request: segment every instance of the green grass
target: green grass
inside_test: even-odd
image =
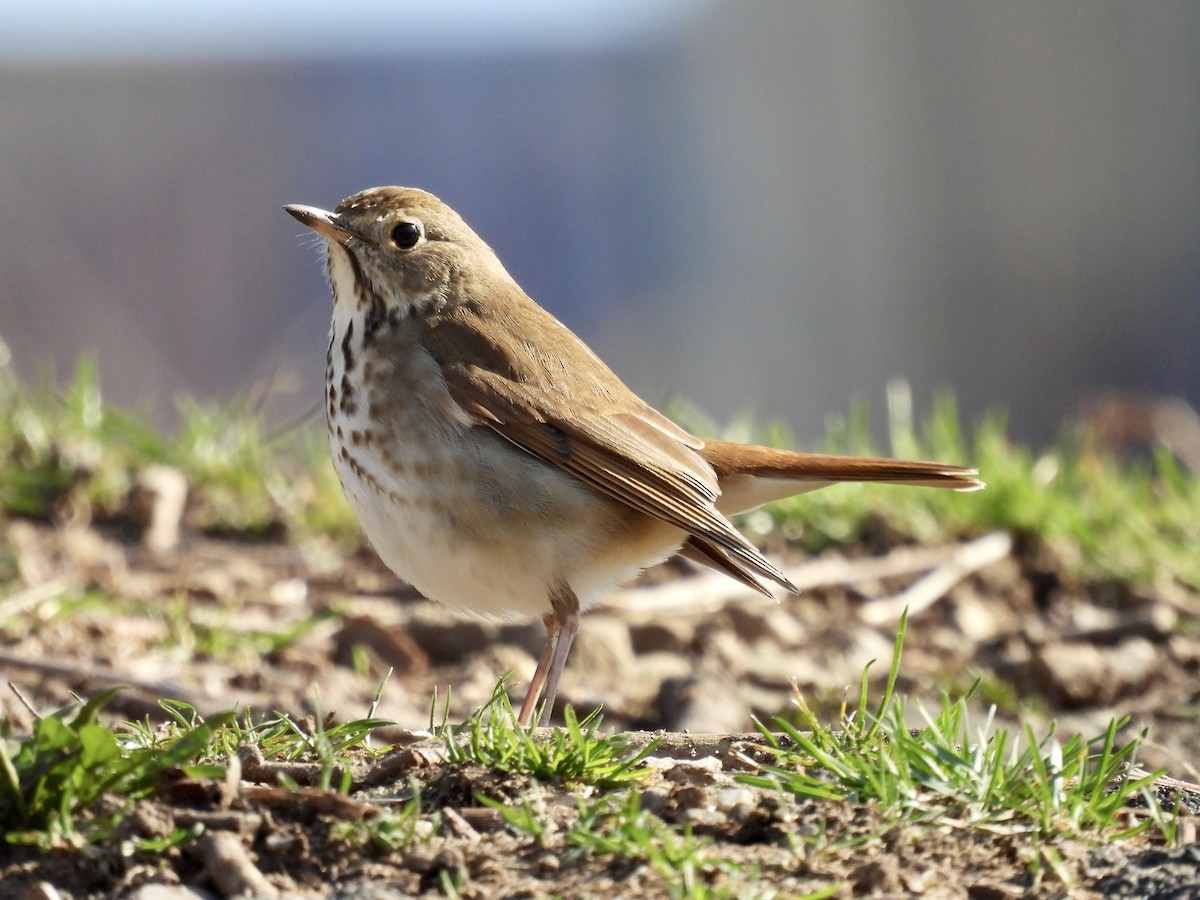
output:
[[[445,757],[452,765],[470,761],[495,771],[528,776],[535,779],[570,785],[588,785],[601,789],[612,789],[640,783],[649,772],[639,765],[658,746],[655,741],[639,751],[630,751],[623,736],[600,734],[601,713],[597,709],[580,721],[570,707],[564,712],[565,728],[553,728],[549,740],[535,742],[528,731],[520,727],[508,697],[506,679],[501,679],[487,704],[458,726],[447,726],[444,717],[440,731],[445,742]]]
[[[553,728],[548,739],[536,741],[518,725],[502,679],[489,702],[460,726],[441,728],[448,765],[478,765],[495,772],[526,776],[535,782],[517,804],[477,793],[476,801],[495,810],[511,828],[531,838],[540,848],[552,847],[552,838],[537,781],[563,785],[575,791],[577,819],[563,839],[567,851],[562,858],[568,867],[592,856],[617,859],[629,864],[650,866],[656,873],[671,897],[698,900],[757,896],[746,887],[757,875],[721,858],[711,839],[695,837],[689,827],[677,828],[641,808],[639,787],[650,777],[650,770],[639,765],[659,744],[655,740],[640,751],[630,751],[621,735],[601,735],[599,710],[580,721],[569,706],[564,712],[565,728]],[[717,877],[724,883],[713,886]]]
[[[1169,843],[1174,841],[1174,819],[1163,813],[1149,787],[1162,772],[1130,776],[1143,736],[1121,744],[1116,736],[1128,721],[1113,719],[1103,733],[1089,740],[1077,735],[1061,742],[1052,723],[1047,734],[1039,739],[1028,725],[1019,734],[993,725],[994,706],[980,726],[972,729],[968,707],[975,688],[955,700],[943,695],[936,716],[917,706],[925,727],[910,731],[908,703],[894,692],[906,625],[905,615],[897,632],[894,656],[882,698],[873,710],[867,700],[867,670],[863,674],[857,707],[833,727],[819,721],[801,697],[795,698],[803,731],[781,716],[772,724],[791,740],[784,746],[765,725],[760,727],[775,762],[763,767],[763,773],[739,779],[750,786],[774,788],[799,797],[874,806],[896,823],[934,826],[944,824],[1002,834],[1023,834],[1036,845],[1057,837],[1118,841],[1155,827]],[[1154,814],[1131,826],[1125,815],[1131,801],[1141,798]]]
[[[169,700],[159,701],[167,722],[157,725],[148,720],[111,725],[102,721],[101,711],[120,689],[112,688],[94,698],[36,718],[30,735],[14,737],[8,719],[0,723],[0,832],[7,843],[46,847],[81,846],[106,839],[134,802],[152,795],[163,772],[176,767],[197,778],[221,779],[225,761],[247,745],[256,746],[266,760],[305,760],[317,764],[315,788],[348,793],[353,756],[375,755],[369,744],[373,731],[392,722],[371,717],[344,723],[318,721],[307,726],[282,713],[257,721],[249,710],[202,717],[191,704]],[[388,819],[380,823],[381,832],[396,831]],[[295,788],[285,777],[280,782]]]
[[[441,815],[436,811],[423,816],[422,792],[415,783],[410,783],[410,795],[407,800],[382,808],[375,816],[336,822],[331,830],[333,836],[353,846],[374,853],[383,854],[408,851],[418,844],[429,840],[441,828]]]
[[[0,739],[0,832],[9,844],[32,844],[42,847],[80,846],[106,838],[122,819],[130,803],[151,794],[160,775],[170,767],[190,767],[205,755],[217,734],[232,718],[232,714],[190,723],[153,747],[132,743],[99,720],[100,711],[116,692],[113,688],[88,701],[78,703],[35,720],[31,734],[20,741],[13,737],[8,722],[2,723]],[[100,802],[114,797],[119,801],[115,809]]]
[[[672,897],[701,900],[752,896],[747,885],[756,881],[758,873],[723,859],[710,838],[697,838],[689,826],[675,827],[643,809],[638,791],[630,790],[622,797],[606,796],[594,801],[577,801],[578,819],[565,838],[566,846],[583,855],[605,856],[652,867]],[[574,857],[568,852],[568,862]],[[713,884],[719,877],[721,884]]]
[[[333,611],[325,610],[270,629],[253,629],[245,627],[239,620],[237,607],[209,609],[190,603],[186,593],[179,593],[165,603],[140,603],[134,610],[149,619],[161,620],[165,627],[161,641],[164,647],[183,653],[186,658],[231,662],[269,658],[293,645],[327,620],[336,616]]]
[[[134,599],[96,590],[81,590],[64,582],[52,602],[40,602],[33,611],[25,608],[11,609],[0,603],[0,628],[9,641],[18,641],[67,621],[90,621],[98,628],[109,627],[116,617],[140,618],[161,623],[162,631],[158,641],[165,650],[192,660],[210,660],[231,663],[269,658],[295,644],[327,620],[338,616],[334,610],[324,610],[289,621],[272,622],[269,627],[251,628],[246,626],[240,606],[236,603],[200,604],[190,602],[186,593],[180,592],[166,598]]]
[[[315,422],[296,423],[271,434],[255,412],[236,402],[225,409],[184,399],[179,402],[181,423],[173,436],[165,436],[134,416],[104,404],[95,365],[84,359],[65,388],[23,385],[9,369],[0,369],[0,472],[0,515],[47,519],[94,519],[121,522],[135,516],[139,472],[152,465],[172,466],[183,474],[189,486],[187,523],[202,531],[253,538],[285,532],[294,537],[314,534],[357,539],[358,529],[328,461],[326,440]]]

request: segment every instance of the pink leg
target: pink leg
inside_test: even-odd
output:
[[[544,690],[545,709],[552,714],[561,676],[572,644],[580,623],[580,614],[576,611],[558,617],[558,635]]]
[[[547,632],[547,639],[539,658],[524,701],[518,717],[518,723],[523,727],[530,727],[553,658],[561,627],[555,615],[551,613],[544,617],[544,622]]]
[[[518,723],[525,728],[537,725],[539,700],[544,700],[544,709],[552,713],[562,673],[576,633],[580,623],[580,609],[578,600],[569,586],[562,584],[551,589],[549,598],[552,611],[543,618],[547,631],[547,642],[541,654],[525,700],[518,717]]]

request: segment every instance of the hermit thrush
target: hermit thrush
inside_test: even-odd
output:
[[[971,469],[933,463],[807,454],[695,437],[638,398],[580,339],[525,294],[490,249],[455,212],[429,193],[402,187],[379,187],[354,194],[331,212],[294,204],[284,209],[325,239],[334,306],[326,363],[326,410],[333,460],[344,491],[373,546],[389,568],[428,597],[455,608],[487,615],[542,615],[548,635],[518,720],[525,726],[553,702],[581,612],[645,567],[679,552],[766,594],[796,588],[728,519],[765,502],[844,481],[872,481],[972,490],[982,487]]]

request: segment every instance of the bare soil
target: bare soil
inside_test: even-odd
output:
[[[356,758],[350,795],[279,788],[271,763],[243,754],[223,782],[170,781],[126,818],[119,834],[95,846],[49,852],[0,844],[0,897],[68,897],[267,896],[372,898],[437,895],[454,886],[462,897],[671,896],[671,887],[654,867],[564,845],[578,811],[567,788],[441,764],[418,732],[429,724],[430,695],[451,686],[450,719],[459,720],[487,701],[500,674],[511,669],[519,693],[543,639],[540,625],[463,619],[400,587],[366,549],[344,554],[322,544],[250,543],[189,535],[175,548],[153,552],[119,529],[72,528],[12,520],[0,546],[0,674],[20,691],[0,691],[0,711],[18,735],[29,728],[33,710],[45,711],[119,683],[127,686],[108,708],[116,719],[163,719],[159,698],[186,700],[206,715],[233,708],[343,721],[365,717],[385,671],[394,669],[377,714],[398,724],[380,731],[376,743],[399,742],[389,755]],[[585,618],[559,699],[584,712],[603,704],[605,728],[674,735],[651,762],[656,772],[642,790],[643,806],[708,842],[697,881],[737,896],[796,896],[837,886],[837,896],[1011,897],[1200,896],[1200,855],[1191,818],[1181,823],[1182,847],[1167,850],[1147,836],[1108,845],[1065,840],[1034,849],[1022,835],[979,831],[951,821],[924,828],[889,826],[873,806],[797,800],[738,784],[733,777],[752,768],[732,736],[752,730],[752,718],[788,714],[796,690],[832,721],[870,659],[877,680],[885,675],[897,623],[881,600],[950,565],[956,549],[901,548],[884,535],[871,547],[844,548],[826,560],[790,560],[821,583],[778,605],[746,594],[735,584],[669,564]],[[1188,782],[1200,782],[1200,596],[1177,583],[1145,588],[1075,579],[1050,548],[1018,539],[1008,553],[931,596],[910,618],[899,690],[929,707],[983,677],[980,708],[996,702],[1004,722],[1058,720],[1059,734],[1100,734],[1112,717],[1130,716],[1123,738],[1150,729],[1141,762]],[[430,835],[410,852],[360,845],[344,835],[343,824],[374,815],[380,801],[405,799],[419,783]],[[541,842],[511,830],[479,794],[507,801],[529,798],[552,823]],[[128,853],[121,837],[163,835],[200,822],[202,837],[164,853]],[[872,571],[872,558],[897,562],[924,553],[930,558],[905,575]],[[301,763],[288,771],[302,785],[315,774]]]

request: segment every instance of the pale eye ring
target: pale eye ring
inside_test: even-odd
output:
[[[402,220],[392,227],[390,234],[391,241],[398,249],[405,250],[411,249],[419,243],[423,236],[423,230],[420,222],[409,220]]]

